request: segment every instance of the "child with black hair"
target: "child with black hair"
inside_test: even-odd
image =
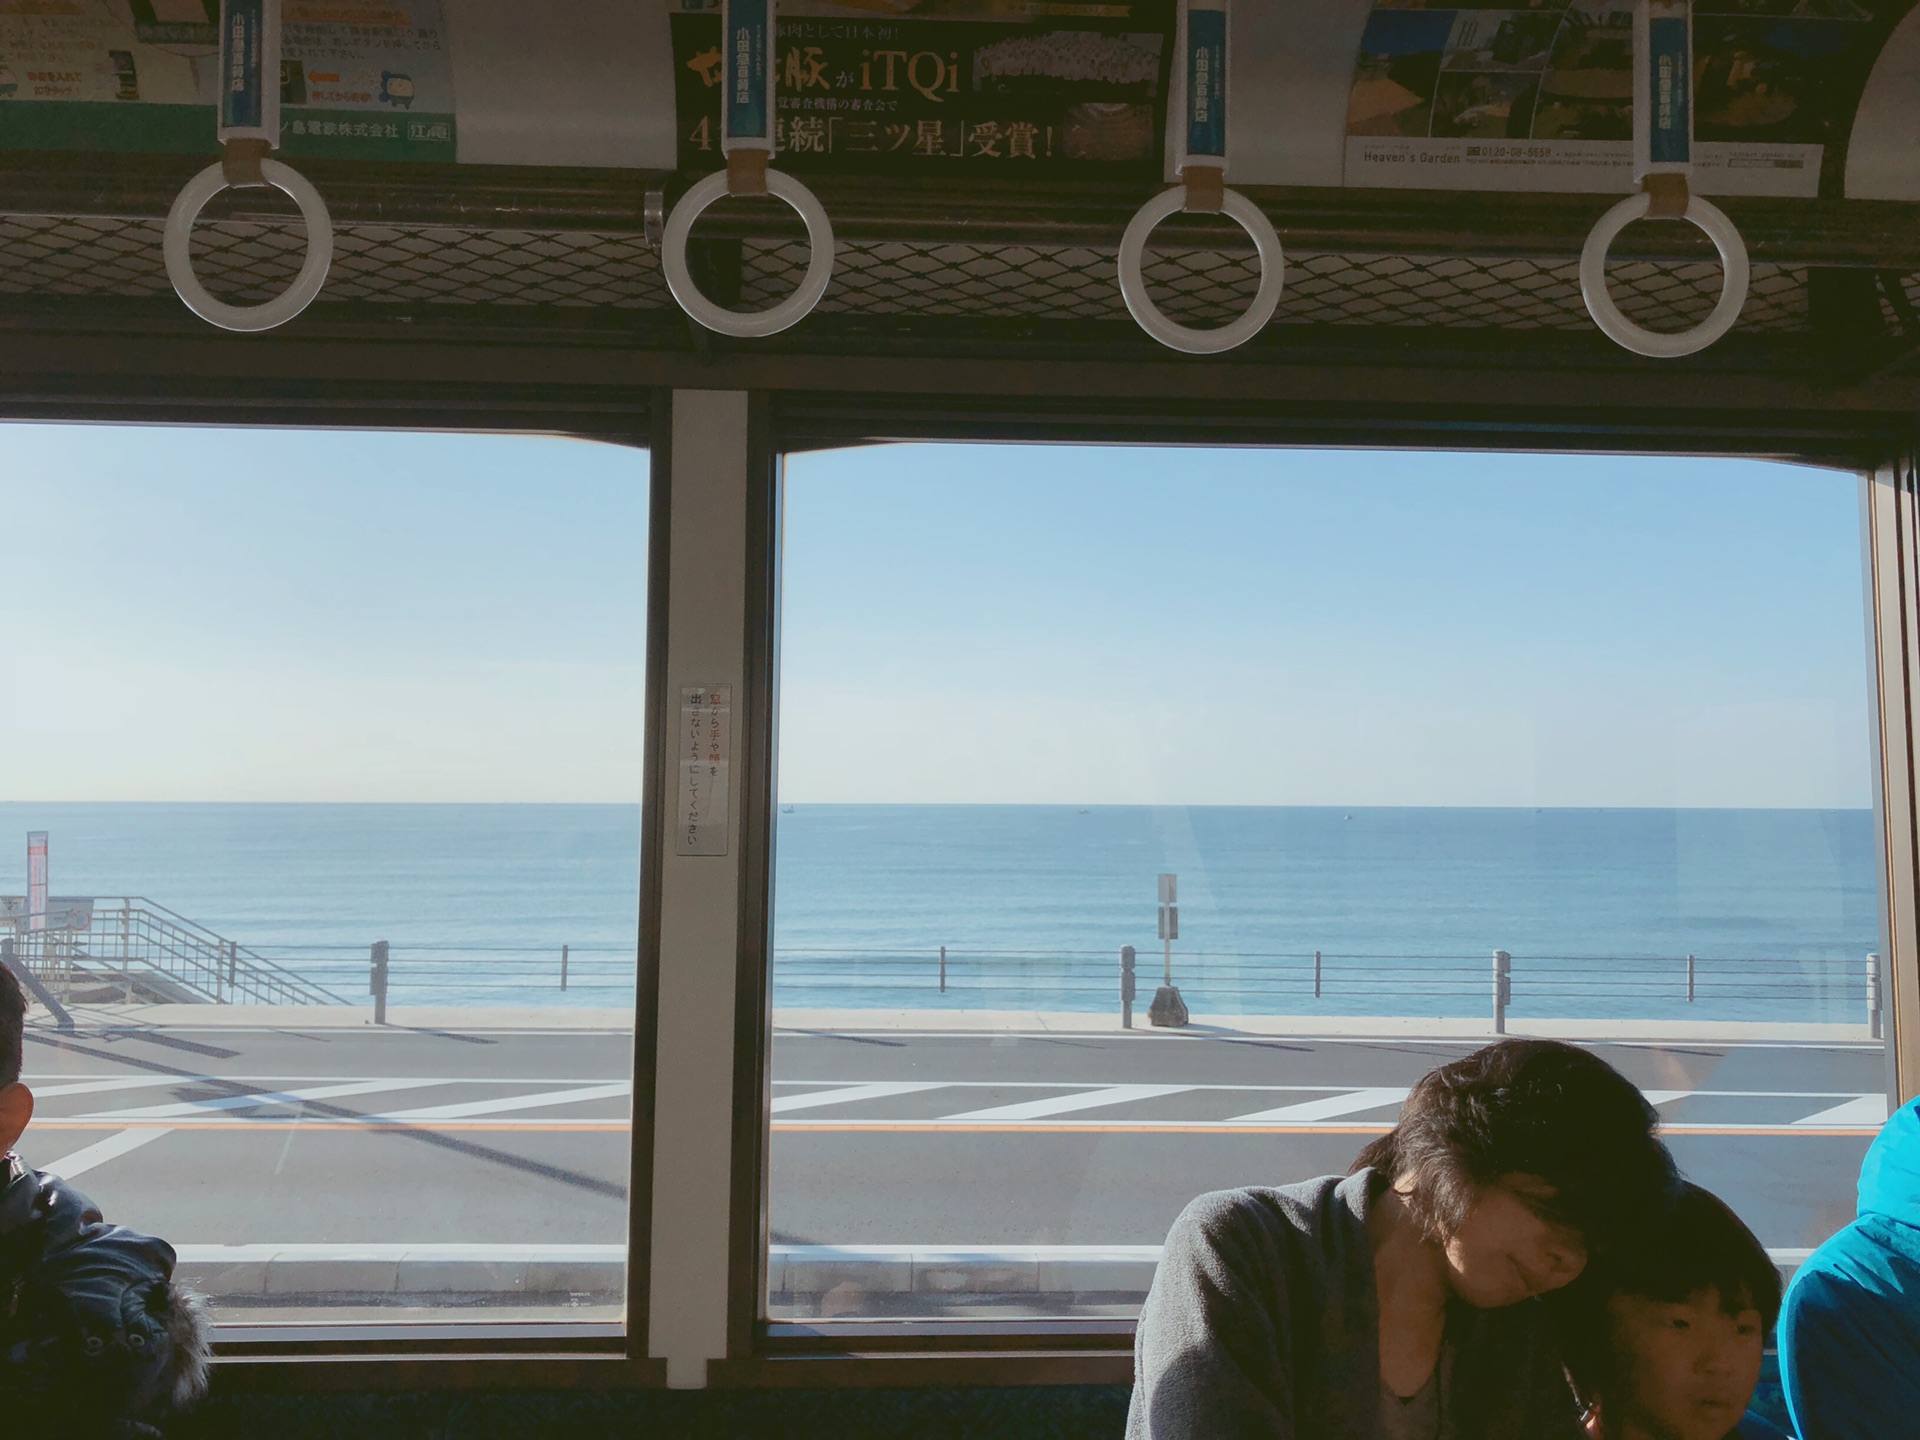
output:
[[[5,962],[0,960],[0,1434],[60,1440],[154,1435],[150,1424],[202,1394],[207,1380],[207,1340],[198,1299],[172,1282],[175,1252],[163,1241],[105,1222],[99,1210],[57,1175],[33,1170],[13,1152],[33,1114],[33,1093],[21,1082],[26,1002],[19,980]]]
[[[1548,1302],[1561,1324],[1568,1373],[1586,1408],[1586,1428],[1594,1440],[1785,1440],[1778,1428],[1748,1409],[1761,1372],[1765,1341],[1781,1307],[1781,1279],[1764,1247],[1725,1202],[1699,1186],[1681,1183],[1667,1202],[1647,1218],[1635,1244],[1612,1255]]]

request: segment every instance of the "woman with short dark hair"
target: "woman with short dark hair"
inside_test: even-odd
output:
[[[1591,1253],[1609,1248],[1675,1181],[1671,1159],[1655,1135],[1657,1115],[1631,1083],[1587,1050],[1551,1041],[1507,1039],[1431,1072],[1412,1089],[1396,1128],[1363,1149],[1350,1174],[1281,1187],[1218,1192],[1194,1200],[1173,1226],[1138,1329],[1129,1440],[1384,1437],[1397,1440],[1575,1440],[1578,1412],[1535,1298],[1575,1280]]]

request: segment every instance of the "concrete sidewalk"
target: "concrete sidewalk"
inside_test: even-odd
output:
[[[943,1009],[775,1009],[772,1021],[777,1031],[823,1033],[1028,1034],[1134,1034],[1147,1037],[1419,1039],[1492,1039],[1495,1035],[1488,1017],[1329,1015],[1264,1015],[1200,1016],[1181,1030],[1151,1029],[1139,1011],[1132,1032],[1124,1030],[1116,1013]],[[1594,1042],[1646,1041],[1663,1042],[1854,1044],[1877,1046],[1863,1024],[1644,1019],[1535,1018],[1509,1015],[1506,1034]],[[278,1006],[174,1004],[80,1006],[71,1012],[84,1030],[248,1028],[294,1032],[374,1028],[371,1006]],[[508,1008],[437,1006],[389,1008],[385,1032],[626,1032],[632,1029],[632,1011],[613,1007]],[[30,1022],[45,1024],[43,1012],[29,1010]]]
[[[777,1009],[774,1016],[775,1028],[794,1031],[860,1032],[1125,1034],[1117,1015],[1085,1012],[818,1009]],[[1872,1044],[1865,1024],[1515,1017],[1508,1015],[1506,1035],[1611,1042],[1615,1040],[1838,1043]],[[1152,1030],[1137,1010],[1133,1033],[1159,1036],[1190,1035],[1236,1037],[1496,1039],[1490,1018],[1338,1015],[1268,1015],[1200,1016],[1182,1030]]]

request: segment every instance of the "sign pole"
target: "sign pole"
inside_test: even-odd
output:
[[[33,932],[44,931],[47,927],[48,891],[49,881],[48,866],[49,832],[29,832],[27,838],[28,868],[28,931]]]
[[[1159,920],[1159,936],[1163,942],[1163,982],[1150,1005],[1148,1015],[1150,1025],[1158,1027],[1183,1027],[1189,1023],[1189,1012],[1171,977],[1171,943],[1179,937],[1177,875],[1163,872],[1158,878]]]

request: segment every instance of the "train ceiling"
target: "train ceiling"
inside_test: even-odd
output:
[[[333,213],[337,245],[327,286],[286,337],[418,342],[429,336],[631,350],[712,369],[750,355],[1165,361],[1128,320],[1115,279],[1115,248],[1128,218],[1168,177],[1166,102],[1175,9],[1169,0],[781,0],[778,31],[779,161],[819,194],[840,239],[835,278],[813,316],[770,341],[722,340],[689,323],[668,294],[658,258],[662,219],[693,178],[718,166],[718,0],[284,0],[283,156],[312,178]],[[1631,77],[1621,47],[1625,0],[1566,0],[1486,10],[1379,0],[1239,0],[1232,15],[1230,183],[1260,203],[1288,249],[1288,284],[1273,322],[1231,365],[1363,365],[1613,371],[1628,363],[1594,332],[1578,287],[1579,246],[1601,211],[1630,190]],[[1751,296],[1731,337],[1687,366],[1708,374],[1794,377],[1867,408],[1914,408],[1920,255],[1920,16],[1912,0],[1696,0],[1698,193],[1714,197],[1742,229],[1754,261]],[[176,191],[214,156],[212,28],[207,0],[90,0],[12,7],[0,0],[0,324],[18,336],[200,335],[173,295],[161,257],[161,223]],[[706,291],[740,307],[767,302],[796,284],[807,253],[792,214],[767,201],[735,201],[703,222],[690,257]],[[286,286],[306,241],[272,191],[221,195],[195,233],[195,264],[214,293],[245,304]],[[1245,235],[1216,217],[1191,216],[1162,229],[1147,273],[1167,312],[1189,323],[1217,323],[1243,310],[1259,278]],[[1649,326],[1691,323],[1713,306],[1720,271],[1699,236],[1673,225],[1635,227],[1613,252],[1620,308]],[[39,364],[14,340],[0,377]],[[10,383],[16,408],[43,391]]]

